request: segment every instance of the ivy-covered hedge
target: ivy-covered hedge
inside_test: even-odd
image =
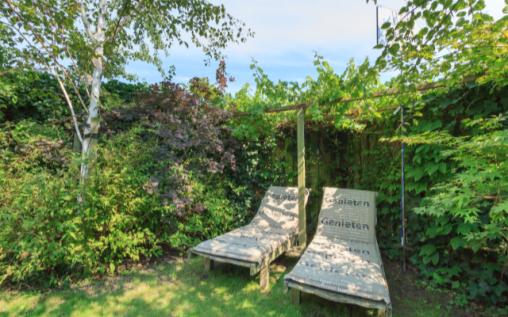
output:
[[[473,300],[500,306],[507,305],[508,283],[506,272],[508,260],[508,176],[508,87],[494,88],[486,84],[447,92],[428,92],[419,104],[406,107],[406,122],[401,136],[400,115],[391,111],[374,120],[358,121],[366,127],[358,131],[347,128],[337,129],[332,121],[315,120],[309,115],[306,127],[306,167],[307,184],[313,189],[308,211],[308,226],[311,231],[315,228],[321,197],[321,189],[325,186],[340,186],[378,191],[378,240],[386,255],[393,258],[401,258],[399,235],[400,225],[400,141],[406,142],[406,197],[408,260],[433,285],[453,289],[457,294],[457,303],[465,304]],[[276,173],[278,178],[285,177],[288,183],[296,184],[296,133],[294,120],[276,120],[277,129],[267,133],[275,137],[268,147],[272,147],[272,156],[260,156],[262,167],[285,162]],[[266,130],[263,123],[258,130],[250,130],[253,141],[261,137]],[[247,128],[238,127],[244,133],[251,123],[248,119],[243,122]]]

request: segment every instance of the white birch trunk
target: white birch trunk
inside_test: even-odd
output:
[[[89,32],[92,38],[92,42],[95,44],[94,57],[92,58],[93,70],[91,85],[90,101],[88,108],[88,114],[84,130],[83,139],[81,150],[82,155],[81,172],[81,179],[83,180],[87,178],[89,174],[90,166],[94,157],[93,153],[99,129],[99,116],[100,94],[103,70],[104,43],[105,39],[104,28],[105,24],[104,17],[107,2],[105,0],[101,0],[99,3],[98,19],[96,29],[94,33]],[[86,21],[86,17],[84,17],[84,21]]]
[[[92,76],[90,100],[88,108],[88,114],[84,130],[83,140],[81,154],[82,152],[81,175],[82,179],[88,178],[89,172],[89,168],[91,161],[93,158],[92,152],[96,142],[96,138],[99,131],[99,102],[103,68],[102,53],[103,51],[102,46],[95,51],[98,56],[93,58],[94,71]]]

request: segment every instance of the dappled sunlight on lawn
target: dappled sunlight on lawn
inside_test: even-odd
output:
[[[273,264],[273,273],[270,277],[272,286],[268,293],[261,293],[256,279],[250,278],[248,269],[226,265],[218,265],[216,269],[208,273],[202,270],[202,259],[196,258],[187,263],[180,260],[171,264],[160,264],[148,269],[136,270],[117,277],[73,287],[63,290],[55,290],[47,292],[0,292],[0,317],[15,316],[243,316],[372,316],[373,312],[350,306],[333,303],[310,295],[304,296],[303,303],[298,306],[291,304],[288,295],[284,293],[282,277],[295,262],[294,259],[283,258]],[[439,316],[425,310],[419,316]]]

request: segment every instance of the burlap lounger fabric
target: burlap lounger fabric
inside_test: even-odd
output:
[[[293,287],[305,292],[307,287],[317,290],[316,294],[329,294],[328,298],[333,299],[333,293],[339,294],[336,301],[343,301],[381,310],[384,306],[389,312],[391,305],[388,288],[377,243],[375,232],[376,219],[375,192],[345,189],[325,188],[317,231],[314,238],[292,271],[285,276],[285,283],[287,287]]]
[[[271,186],[266,193],[256,214],[252,221],[247,225],[239,228],[210,240],[202,242],[191,250],[194,253],[205,256],[209,255],[215,257],[215,259],[220,258],[227,262],[227,259],[237,260],[250,263],[254,263],[260,266],[268,263],[288,249],[292,245],[296,238],[298,233],[298,189],[295,187],[283,187]],[[308,197],[308,190],[306,191],[305,203]]]

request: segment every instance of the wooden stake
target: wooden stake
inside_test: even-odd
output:
[[[260,277],[259,275],[260,281],[260,287],[261,291],[267,291],[269,287],[269,263],[267,263],[261,268],[260,273]]]
[[[294,304],[300,304],[301,300],[301,291],[297,289],[291,288],[290,290],[290,294],[291,302]]]
[[[304,132],[304,122],[305,108],[298,109],[297,118],[297,154],[298,176],[298,219],[299,235],[298,240],[299,246],[305,247],[307,242],[306,223],[305,198],[305,182],[305,155]]]
[[[213,269],[213,260],[212,260],[209,258],[205,257],[204,260],[204,270],[208,272],[209,271],[212,269]]]

